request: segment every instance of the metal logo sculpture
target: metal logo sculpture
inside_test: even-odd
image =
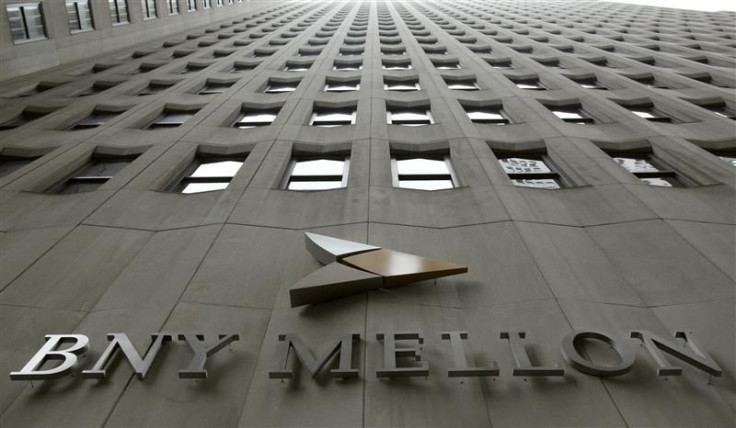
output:
[[[315,258],[325,266],[301,279],[290,290],[291,307],[322,302],[381,288],[393,288],[419,281],[468,272],[468,267],[442,261],[385,249],[379,247],[312,233],[305,233],[306,247]]]

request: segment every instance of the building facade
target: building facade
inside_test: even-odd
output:
[[[1,1],[0,68],[0,426],[116,427],[599,426],[733,426],[736,415],[736,243],[736,76],[734,13],[709,13],[599,2],[375,1],[344,2],[203,0]],[[305,231],[467,265],[468,273],[292,308],[289,288],[321,265],[305,247]],[[84,335],[90,342],[72,370],[56,379],[9,378],[59,334]],[[99,369],[114,333],[124,333],[143,361],[130,365],[118,348],[102,379],[90,379],[81,371]],[[206,360],[207,378],[186,378],[194,354]],[[65,364],[63,354],[33,372]]]

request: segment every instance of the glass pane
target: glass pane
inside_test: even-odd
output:
[[[420,89],[418,83],[414,82],[415,83],[388,83],[384,84],[384,90],[401,91],[415,91]]]
[[[452,90],[477,90],[479,89],[476,83],[448,83],[448,88]]]
[[[546,189],[559,189],[560,187],[558,183],[553,179],[515,179],[511,181],[517,186],[522,187],[526,187]]]
[[[401,175],[428,174],[450,174],[447,164],[444,160],[437,160],[422,158],[398,160],[396,162],[398,173]]]
[[[352,120],[352,113],[317,113],[313,123],[326,122],[340,121],[351,122]]]
[[[476,111],[468,111],[467,114],[471,121],[491,121],[506,120],[501,113],[489,111],[478,110]]]
[[[517,83],[516,86],[521,89],[546,89],[539,83],[534,82],[536,83]]]
[[[86,1],[81,1],[77,3],[78,6],[80,23],[79,24],[81,30],[93,30],[93,24],[91,12],[88,0]]]
[[[68,24],[71,31],[76,31],[80,30],[80,23],[78,18],[75,3],[77,3],[72,1],[66,3],[67,12],[68,16]]]
[[[719,156],[719,158],[731,164],[731,166],[736,167],[736,157],[724,156]]]
[[[297,162],[292,172],[292,176],[303,176],[326,175],[342,175],[344,165],[344,161],[321,159],[316,160],[304,161],[297,161]]]
[[[320,190],[342,188],[342,181],[295,181],[289,183],[288,188],[290,190]]]
[[[408,121],[430,121],[429,117],[427,113],[411,112],[389,112],[390,117],[392,123]]]
[[[13,40],[17,41],[26,39],[26,36],[21,13],[19,6],[7,6],[6,10],[7,10],[8,17]]]
[[[40,5],[28,5],[23,7],[23,12],[25,16],[27,24],[28,35],[30,40],[41,38],[45,38],[43,19],[41,14]]]
[[[553,110],[552,113],[559,118],[564,120],[567,119],[569,120],[574,119],[582,119],[585,117],[578,111]]]
[[[342,92],[351,91],[355,91],[359,90],[359,84],[355,84],[348,83],[344,84],[327,84],[324,91]]]
[[[274,93],[291,92],[296,91],[296,86],[292,85],[268,85],[265,91],[267,93]]]
[[[433,190],[450,189],[454,187],[451,180],[401,180],[399,184],[400,188],[414,189],[427,190]]]
[[[673,187],[673,185],[668,181],[662,178],[640,178],[640,180],[648,184],[649,185],[659,187]]]
[[[242,161],[218,161],[214,162],[202,162],[190,176],[193,177],[233,177],[241,167],[243,163]]]
[[[182,189],[181,193],[187,194],[191,194],[211,191],[218,190],[222,190],[227,188],[229,183],[189,183]]]
[[[498,159],[505,172],[509,174],[516,173],[548,173],[552,172],[548,166],[541,160],[537,159],[523,158],[514,157],[510,158]]]
[[[277,115],[273,113],[247,113],[238,120],[236,126],[240,127],[251,126],[264,126],[269,124],[273,122]]]
[[[75,126],[79,127],[90,127],[99,126],[116,117],[119,113],[104,113],[94,113],[89,116],[81,121]]]
[[[411,65],[407,65],[384,65],[381,67],[385,70],[406,70],[411,69]]]
[[[167,113],[155,122],[157,124],[169,125],[182,124],[191,117],[193,116],[193,113]]]
[[[613,159],[621,166],[630,172],[634,173],[645,172],[657,172],[661,170],[657,168],[644,158],[615,157]]]

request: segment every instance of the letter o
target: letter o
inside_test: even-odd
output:
[[[620,376],[630,371],[635,361],[636,356],[634,351],[625,343],[614,339],[606,333],[595,331],[573,331],[562,340],[561,349],[561,353],[565,361],[578,371],[591,375],[601,377]],[[615,366],[597,366],[581,355],[580,355],[575,347],[576,342],[585,339],[593,339],[601,341],[611,346],[617,353],[620,359],[620,363]]]

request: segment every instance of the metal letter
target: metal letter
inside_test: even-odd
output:
[[[555,376],[564,376],[565,371],[555,363],[554,367],[536,367],[532,366],[531,362],[524,346],[520,340],[526,338],[526,332],[520,332],[512,331],[510,332],[500,332],[500,338],[508,340],[511,347],[512,354],[515,362],[515,367],[512,372],[513,376],[521,376],[525,377],[530,376],[542,377]]]
[[[39,350],[20,371],[10,373],[10,380],[43,380],[59,378],[68,374],[72,371],[78,360],[77,355],[87,352],[89,341],[88,337],[84,335],[72,334],[63,335],[59,334],[45,335],[46,342]],[[58,366],[43,370],[39,370],[48,360],[63,360]],[[59,343],[74,341],[72,345],[65,349],[61,350],[56,349]]]
[[[384,368],[376,372],[378,378],[409,377],[427,377],[429,373],[428,368],[428,363],[425,361],[421,361],[421,349],[418,345],[422,344],[424,340],[419,333],[410,333],[390,333],[386,334],[380,333],[376,334],[377,339],[384,342]],[[397,358],[412,357],[418,364],[418,366],[410,367],[397,367]],[[417,340],[419,344],[415,346],[399,348],[395,345],[397,340]]]
[[[321,360],[317,361],[312,353],[304,344],[296,334],[285,334],[279,335],[279,341],[284,342],[279,351],[281,355],[279,370],[269,372],[269,378],[274,379],[289,379],[293,378],[293,371],[288,368],[288,362],[290,350],[294,350],[298,359],[307,369],[313,377],[316,377],[321,368],[327,364],[335,355],[339,354],[339,362],[338,369],[333,369],[329,371],[330,377],[337,378],[352,378],[360,376],[358,370],[352,368],[352,352],[353,342],[360,341],[360,335],[356,333],[343,336],[330,346],[327,352],[323,355]]]
[[[638,339],[642,342],[659,367],[658,372],[658,376],[680,376],[683,368],[670,365],[662,353],[662,351],[703,371],[713,376],[718,377],[722,376],[722,370],[714,360],[706,353],[702,349],[690,333],[679,331],[675,331],[675,338],[679,338],[683,339],[690,349],[690,351],[658,336],[646,330],[635,330],[630,333],[630,337]]]
[[[448,377],[476,377],[499,376],[499,371],[497,363],[494,360],[491,367],[469,367],[466,360],[465,352],[462,340],[469,338],[467,332],[452,331],[440,333],[443,340],[449,340],[452,347],[455,367],[448,369]]]
[[[114,333],[106,335],[111,342],[105,351],[96,363],[92,369],[82,371],[82,377],[94,379],[104,379],[107,374],[107,367],[112,358],[121,349],[128,362],[140,379],[144,379],[147,373],[161,348],[163,343],[172,339],[172,334],[156,333],[152,334],[153,341],[144,358],[142,358],[130,341],[127,335],[123,333]]]
[[[579,371],[590,375],[602,377],[617,376],[622,375],[630,371],[635,361],[636,356],[634,352],[627,344],[615,340],[606,333],[594,331],[573,331],[563,339],[561,347],[561,352],[564,359],[574,368]],[[575,342],[584,339],[592,339],[599,340],[611,346],[618,354],[620,361],[618,365],[611,367],[596,366],[584,357],[580,355],[575,347]]]
[[[192,379],[207,378],[208,373],[205,367],[207,359],[232,342],[239,340],[239,334],[219,334],[217,343],[210,347],[204,346],[204,334],[179,334],[177,339],[186,341],[190,348],[195,353],[187,369],[178,371],[179,377]]]

